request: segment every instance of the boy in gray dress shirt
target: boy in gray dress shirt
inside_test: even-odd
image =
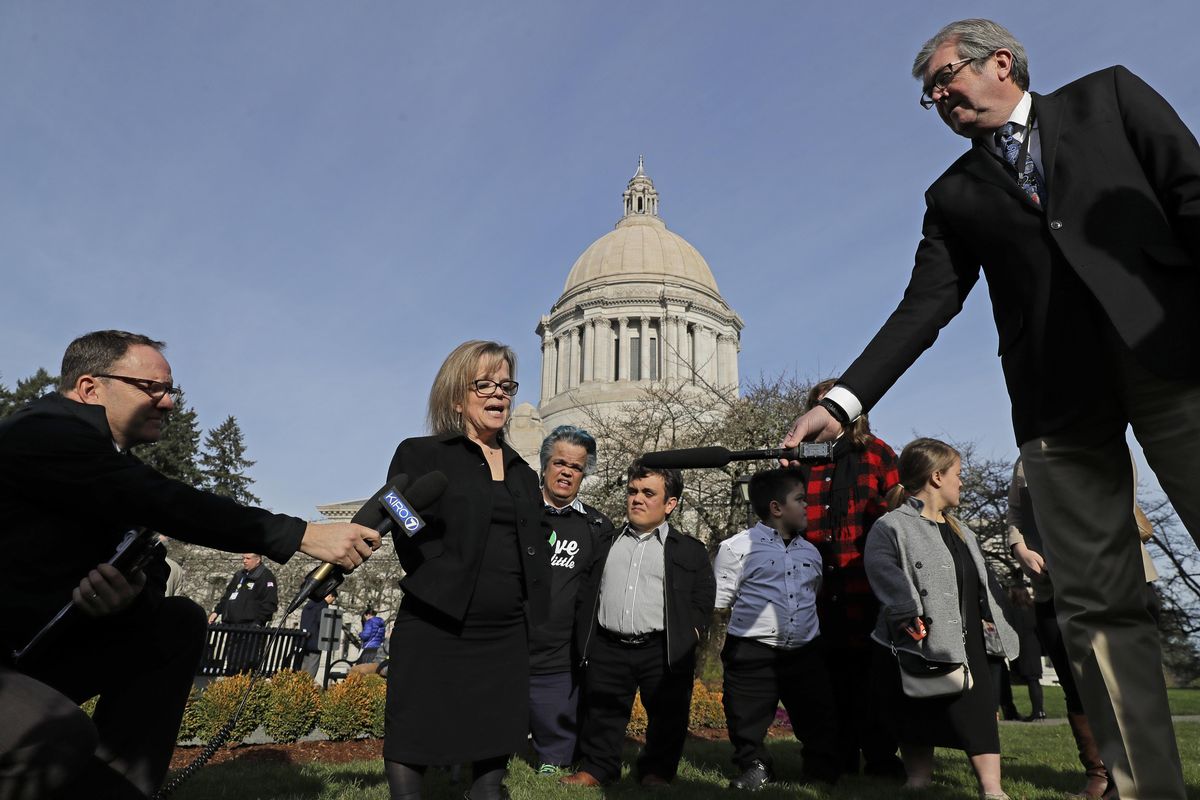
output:
[[[730,740],[734,748],[734,761],[742,773],[730,783],[730,788],[755,791],[774,779],[771,757],[763,741],[781,700],[789,715],[796,736],[803,746],[803,778],[835,783],[840,773],[835,755],[836,721],[831,688],[824,658],[816,609],[816,596],[821,584],[822,560],[819,551],[800,534],[807,528],[806,480],[799,469],[776,469],[753,474],[750,484],[750,502],[761,521],[757,525],[726,540],[720,546],[713,568],[717,585],[716,608],[730,608],[730,618],[722,658],[724,669],[724,704]]]

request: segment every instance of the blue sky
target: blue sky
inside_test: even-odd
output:
[[[422,432],[427,388],[444,355],[465,338],[495,338],[517,347],[523,389],[516,399],[536,403],[540,358],[534,326],[557,298],[574,259],[617,221],[625,182],[643,153],[668,225],[704,253],[729,304],[745,318],[740,362],[743,378],[789,372],[803,378],[824,378],[847,366],[897,302],[911,269],[926,187],[967,145],[916,103],[920,88],[908,73],[915,49],[951,17],[991,16],[1011,28],[1030,51],[1033,90],[1044,91],[1113,62],[1125,64],[1165,94],[1193,130],[1200,130],[1196,3],[962,3],[929,9],[888,2],[424,3],[380,2],[10,2],[0,3],[0,266],[0,380],[10,385],[42,365],[55,372],[67,341],[88,330],[119,326],[165,339],[175,374],[207,429],[235,413],[247,436],[257,493],[274,509],[313,518],[316,504],[365,496],[381,483],[396,442]],[[872,413],[875,429],[897,444],[917,433],[976,441],[986,456],[1016,456],[985,286],[979,285],[959,317]]]

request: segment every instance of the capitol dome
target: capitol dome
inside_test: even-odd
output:
[[[709,393],[737,392],[738,377],[737,357],[743,320],[723,300],[709,264],[692,244],[669,229],[659,215],[659,197],[641,159],[622,196],[624,213],[613,229],[592,243],[575,262],[568,275],[563,292],[536,328],[542,340],[541,401],[537,410],[548,429],[560,424],[584,424],[592,412],[642,397],[650,386],[666,386],[694,394],[698,403]]]
[[[669,230],[657,213],[657,195],[650,180],[645,174],[643,164],[639,162],[638,170],[633,177],[625,194],[625,215],[612,230],[592,243],[575,262],[566,280],[564,295],[595,282],[652,280],[659,281],[669,279],[684,282],[719,298],[719,291],[710,267],[696,248],[684,238]]]

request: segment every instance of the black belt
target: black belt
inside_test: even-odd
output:
[[[628,635],[622,634],[600,627],[599,632],[607,639],[623,646],[633,647],[642,646],[658,640],[663,636],[663,631],[657,631],[636,635]]]

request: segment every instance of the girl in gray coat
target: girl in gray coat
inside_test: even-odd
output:
[[[1004,606],[995,581],[991,580],[980,549],[971,530],[947,513],[958,505],[962,485],[960,455],[950,446],[937,440],[921,438],[904,447],[898,462],[900,483],[888,495],[890,511],[875,523],[867,538],[864,557],[869,582],[882,607],[872,638],[889,649],[879,661],[892,699],[908,788],[922,788],[931,782],[934,747],[964,749],[975,772],[984,800],[1007,799],[1001,787],[999,739],[984,639],[985,631],[997,634],[1004,656],[1011,659],[1019,653],[1017,635],[1000,613]],[[918,699],[904,697],[892,646],[930,661],[968,665],[972,686],[960,696]]]

